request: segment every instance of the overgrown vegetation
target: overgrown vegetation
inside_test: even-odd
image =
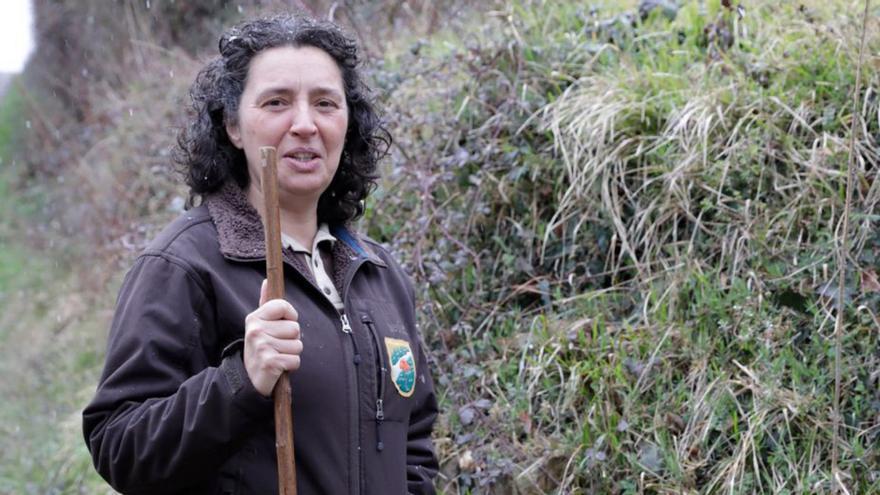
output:
[[[458,44],[416,45],[390,68],[385,83],[398,142],[389,172],[390,186],[375,203],[369,226],[408,260],[423,289],[426,334],[436,350],[446,412],[440,433],[449,490],[626,493],[646,492],[811,493],[832,491],[830,457],[832,436],[834,251],[843,203],[849,134],[858,123],[856,212],[844,354],[842,480],[856,494],[880,490],[876,450],[879,414],[875,245],[875,165],[878,161],[878,76],[872,72],[864,82],[857,115],[852,114],[861,10],[848,3],[791,5],[749,1],[738,9],[718,2],[684,2],[681,7],[638,12],[524,1],[502,6],[491,21]],[[875,22],[869,24],[867,53],[876,55],[880,40]]]
[[[446,493],[825,493],[835,490],[831,468],[836,260],[834,254],[843,206],[850,134],[856,129],[856,188],[845,313],[840,480],[850,493],[880,492],[880,346],[876,172],[880,147],[880,93],[878,16],[870,18],[859,108],[852,110],[862,8],[851,1],[783,3],[757,0],[727,7],[721,0],[600,4],[521,0],[471,9],[451,0],[429,8],[382,1],[382,6],[344,3],[337,17],[357,25],[373,56],[373,81],[396,140],[380,188],[369,202],[362,228],[391,247],[410,269],[420,289],[423,334],[432,352],[443,410],[435,439],[444,469],[437,485]],[[222,14],[204,24],[206,32],[257,7],[207,1],[149,11],[126,2],[128,21],[144,27],[167,16],[181,21],[151,35],[144,28],[110,65],[97,64],[81,114],[58,112],[46,83],[22,94],[32,126],[25,128],[15,168],[4,157],[3,182],[20,208],[4,209],[0,280],[4,305],[2,370],[8,405],[0,407],[4,439],[0,493],[94,493],[107,490],[92,472],[78,432],[79,411],[94,387],[118,276],[146,239],[181,207],[183,191],[166,165],[175,119],[195,62],[192,53],[208,35],[180,41],[190,8]],[[316,1],[313,12],[330,8]]]

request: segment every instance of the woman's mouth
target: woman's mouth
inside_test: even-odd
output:
[[[305,173],[313,171],[319,167],[321,155],[315,151],[309,150],[296,150],[284,154],[284,162],[296,172]]]
[[[285,156],[295,159],[294,160],[305,162],[310,161],[318,157],[317,153],[305,152],[295,152],[297,153],[292,153]]]

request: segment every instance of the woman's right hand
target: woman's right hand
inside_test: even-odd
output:
[[[268,300],[267,283],[265,279],[261,287],[260,306],[246,317],[243,360],[248,375],[256,390],[266,397],[271,395],[275,384],[283,371],[294,371],[300,367],[300,355],[303,349],[297,312],[289,302],[281,299]]]

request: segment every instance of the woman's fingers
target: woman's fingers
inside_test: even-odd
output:
[[[266,337],[266,344],[276,352],[281,354],[300,355],[303,349],[303,344],[301,340],[297,338],[291,339],[280,339],[272,337]]]
[[[298,355],[302,353],[303,348],[303,344],[301,340],[297,338],[277,338],[267,334],[252,338],[252,346],[255,352],[266,359],[273,357],[274,354],[285,354]]]
[[[257,364],[256,365],[257,369],[273,384],[282,371],[291,371],[299,368],[302,349],[302,343],[298,340],[293,341],[286,341],[283,345],[288,352],[279,351],[276,347],[268,344],[264,345],[260,345],[254,350]]]
[[[279,354],[276,358],[274,362],[277,365],[276,369],[290,372],[299,369],[301,362],[301,358],[299,355]],[[281,372],[279,371],[276,377],[276,381]],[[273,386],[274,388],[274,381]]]
[[[246,317],[246,324],[250,319],[273,320],[286,320],[295,321],[299,318],[296,311],[290,303],[282,299],[272,299],[262,304],[254,311]]]
[[[273,351],[267,351],[263,353],[257,353],[256,357],[251,360],[250,364],[246,362],[246,369],[249,376],[254,387],[258,392],[267,397],[271,395],[274,386],[282,372],[287,371],[295,371],[300,368],[301,360],[300,355],[294,354],[284,354]]]
[[[251,338],[252,339],[265,334],[276,338],[285,339],[295,339],[299,338],[301,333],[299,323],[294,321],[286,320],[276,320],[272,321],[260,320],[254,320],[246,323],[245,330],[245,339]]]
[[[294,371],[300,367],[303,345],[300,339],[300,329],[297,312],[290,303],[282,299],[268,300],[268,283],[264,279],[260,293],[260,306],[246,317],[243,359],[248,375],[256,389],[265,396],[270,395],[276,381],[283,371]]]
[[[286,328],[271,330],[262,327],[253,328],[246,333],[243,357],[245,368],[250,379],[255,388],[263,395],[268,397],[271,393],[278,378],[283,371],[294,371],[299,369],[301,361],[300,355],[303,350],[303,343],[298,337],[298,325],[294,322],[284,321],[262,322],[276,325],[283,324]],[[292,336],[288,338],[281,338],[271,335],[271,331],[279,334]]]

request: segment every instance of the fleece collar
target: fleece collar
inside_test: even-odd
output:
[[[244,191],[230,180],[218,191],[206,197],[205,202],[217,230],[221,253],[227,258],[239,260],[265,260],[266,256],[263,225],[258,213],[248,200]],[[351,262],[363,258],[377,265],[385,267],[386,265],[360,236],[341,225],[330,226],[330,231],[340,242],[333,243],[332,253],[334,260]]]

